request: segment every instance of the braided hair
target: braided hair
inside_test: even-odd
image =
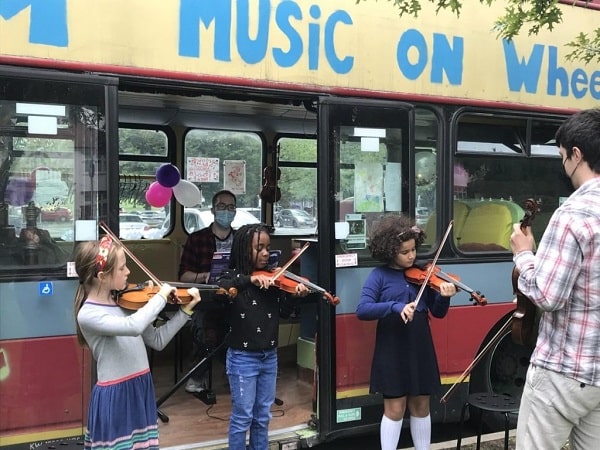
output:
[[[235,232],[232,244],[229,268],[236,271],[241,274],[248,275],[254,271],[256,263],[253,259],[252,242],[254,235],[257,234],[264,233],[269,234],[269,227],[263,223],[258,223],[256,224],[250,224],[242,226]]]
[[[392,262],[400,249],[403,242],[414,239],[417,247],[422,244],[426,236],[423,230],[415,225],[413,220],[408,217],[399,215],[388,215],[383,216],[370,235],[369,248],[373,258],[386,263]]]

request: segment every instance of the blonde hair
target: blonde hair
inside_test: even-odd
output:
[[[101,248],[100,241],[89,241],[78,244],[75,254],[75,269],[78,275],[79,280],[79,284],[74,301],[74,312],[78,343],[86,348],[88,345],[81,331],[77,318],[78,313],[86,300],[92,287],[96,285],[96,281],[98,273],[97,268],[97,258],[101,251],[107,251]],[[106,263],[101,271],[109,275],[116,268],[118,251],[121,247],[118,242],[113,242],[106,258]]]

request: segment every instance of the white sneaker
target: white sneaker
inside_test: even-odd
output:
[[[201,381],[197,381],[192,378],[191,378],[186,382],[185,389],[188,393],[197,393],[201,392],[205,390],[204,383]]]

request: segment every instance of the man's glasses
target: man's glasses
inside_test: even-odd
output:
[[[236,205],[232,204],[229,204],[219,203],[215,205],[215,209],[221,211],[227,210],[230,211],[236,211]]]

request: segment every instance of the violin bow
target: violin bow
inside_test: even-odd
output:
[[[153,283],[159,287],[163,285],[158,279],[132,252],[128,249],[103,221],[100,221],[99,226],[102,230],[116,242],[120,244],[126,254],[143,270]]]
[[[433,273],[437,261],[441,253],[441,251],[449,235],[453,225],[453,220],[451,220],[448,226],[440,244],[432,262],[422,283],[419,290],[416,298],[414,301],[415,305],[415,309],[419,302],[430,278]]]
[[[462,383],[471,372],[476,365],[480,362],[490,349],[491,350],[499,342],[503,335],[509,328],[514,316],[510,316],[506,322],[479,353],[475,357],[474,359],[455,382],[440,399],[440,404],[446,404],[451,395],[453,394],[458,385]]]
[[[273,281],[286,272],[287,268],[291,266],[301,255],[309,246],[311,244],[307,241],[300,250],[292,257],[273,275],[272,279]]]

